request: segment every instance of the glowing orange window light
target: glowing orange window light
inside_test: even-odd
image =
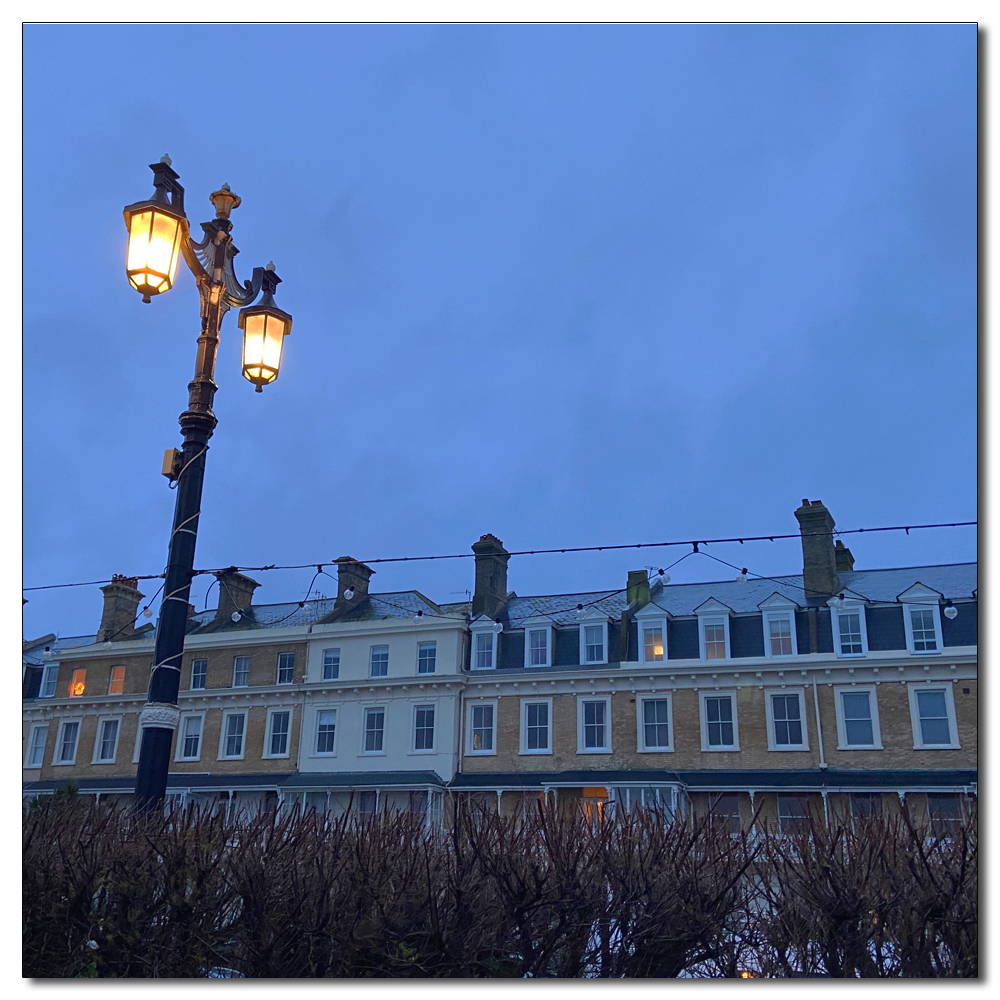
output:
[[[111,672],[111,677],[109,689],[109,694],[123,694],[125,671],[125,666],[113,666]]]
[[[72,679],[69,685],[69,689],[68,693],[70,697],[78,697],[83,695],[85,690],[86,674],[86,669],[77,669],[73,671]]]

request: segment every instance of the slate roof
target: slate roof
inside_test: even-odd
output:
[[[39,667],[43,666],[43,656],[47,647],[52,653],[69,648],[94,644],[96,640],[96,635],[88,636],[63,637],[52,640],[42,640],[24,650],[22,656],[23,663],[32,666]]]

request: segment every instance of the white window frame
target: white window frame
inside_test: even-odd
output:
[[[809,750],[808,716],[806,710],[805,688],[797,687],[765,687],[765,711],[767,726],[768,750],[776,752],[800,752]],[[799,705],[802,742],[790,745],[780,745],[775,742],[774,719],[772,700],[772,696],[793,696],[797,696]]]
[[[959,736],[954,701],[953,686],[950,681],[936,683],[921,682],[908,684],[908,691],[913,737],[914,741],[913,750],[922,750],[960,749]],[[945,702],[951,742],[947,744],[927,744],[923,742],[917,699],[918,692],[943,691],[945,695]]]
[[[472,652],[470,669],[475,671],[496,670],[497,652],[497,633],[492,625],[488,628],[471,628],[472,642]],[[478,667],[478,643],[479,637],[488,637],[490,648],[490,667]]]
[[[296,655],[295,651],[285,651],[278,652],[276,664],[275,685],[287,686],[295,683],[295,677]],[[281,660],[282,656],[291,656],[292,660],[291,671],[292,669],[292,679],[287,681],[280,680],[281,672]]]
[[[250,671],[250,657],[246,655],[242,656],[235,656],[234,654],[233,661],[232,681],[231,686],[233,688],[240,688],[249,687]],[[246,680],[246,684],[236,684],[237,672],[236,664],[238,659],[244,659],[247,661]]]
[[[437,753],[439,712],[437,700],[429,699],[413,704],[411,718],[412,723],[411,728],[410,753],[421,756]],[[432,745],[430,748],[416,749],[416,725],[418,709],[426,709],[430,707],[433,711]]]
[[[495,756],[497,752],[498,720],[498,699],[478,699],[467,702],[466,729],[466,740],[465,755],[470,756]],[[477,750],[473,748],[473,727],[474,709],[489,707],[493,710],[492,723],[492,749],[486,750]]]
[[[37,723],[31,725],[29,729],[26,751],[23,766],[28,769],[40,769],[44,764],[44,753],[47,741],[48,723]],[[45,736],[42,743],[41,750],[41,760],[36,764],[32,764],[32,753],[34,749],[36,734],[40,731],[44,732]]]
[[[277,705],[267,708],[262,759],[288,759],[291,755],[291,750],[294,721],[294,705]],[[272,721],[274,714],[288,712],[288,726],[286,750],[285,754],[275,754],[271,752],[272,726]]]
[[[719,753],[739,752],[740,748],[738,720],[738,704],[735,690],[704,691],[702,689],[699,693],[699,711],[701,735],[701,748],[702,752]],[[706,706],[706,698],[724,698],[729,696],[732,704],[733,742],[732,746],[710,746],[708,740],[708,724]]]
[[[178,762],[195,762],[200,761],[205,740],[205,724],[206,712],[187,712],[181,714],[178,724],[174,760]],[[185,723],[188,718],[199,718],[201,723],[197,756],[184,756],[185,732]]]
[[[549,620],[532,623],[530,619],[524,625],[524,665],[526,669],[539,669],[553,666],[553,628]],[[546,662],[539,664],[530,664],[530,632],[545,631],[546,635]]]
[[[95,765],[115,764],[121,742],[123,717],[119,715],[105,715],[98,717],[97,726],[91,763]],[[113,721],[118,723],[113,755],[108,759],[100,759],[98,755],[101,747],[104,723]]]
[[[39,692],[39,698],[54,698],[56,694],[58,682],[59,663],[51,663],[44,666]],[[52,692],[48,694],[45,693],[47,685],[51,679]]]
[[[731,609],[712,598],[710,598],[694,611],[698,618],[699,646],[699,658],[707,662],[705,629],[707,624],[717,624],[716,619],[721,619],[724,627],[725,651],[725,660],[731,659],[730,622]]]
[[[341,726],[341,703],[331,703],[314,706],[311,730],[312,734],[309,757],[322,759],[337,757]],[[319,751],[318,747],[319,735],[320,715],[324,712],[335,712],[333,747],[332,751]]]
[[[905,601],[903,607],[904,625],[907,649],[912,655],[921,656],[936,656],[941,654],[943,642],[940,615],[940,604],[924,601]],[[913,610],[925,611],[930,610],[933,616],[937,649],[933,650],[916,650],[914,646],[913,629],[911,615]]]
[[[124,684],[126,676],[126,665],[122,664],[115,664],[110,667],[109,673],[108,694],[109,697],[116,697],[124,694]],[[116,693],[112,692],[111,688],[114,681],[114,671],[119,668],[122,672],[122,684],[123,688],[122,692]]]
[[[417,651],[415,672],[417,676],[431,676],[436,674],[437,650],[437,640],[424,640],[417,642]],[[433,669],[429,671],[420,672],[420,656],[421,648],[426,646],[432,646],[434,650],[434,654]]]
[[[577,694],[577,753],[589,755],[612,754],[612,731],[611,694],[596,695],[590,694]],[[603,702],[605,706],[605,728],[606,744],[601,747],[589,748],[585,746],[585,703]]]
[[[638,626],[638,663],[643,664],[665,664],[668,658],[667,633],[667,617],[664,613],[645,615],[641,611],[634,616]],[[648,627],[660,627],[662,631],[663,643],[663,660],[646,660],[645,653],[644,629]]]
[[[549,697],[525,697],[520,700],[520,720],[519,755],[553,755],[553,699]],[[548,708],[548,747],[544,749],[527,749],[527,709],[529,705],[546,704]]]
[[[798,655],[798,651],[795,613],[798,609],[794,602],[785,600],[779,595],[773,595],[758,606],[761,613],[765,657],[771,659],[786,659]],[[787,654],[776,654],[771,651],[770,632],[770,624],[772,619],[788,619],[790,626],[790,640],[791,652]]]
[[[368,675],[370,679],[377,679],[389,676],[389,670],[390,648],[388,643],[376,643],[370,645],[369,652]],[[373,673],[374,659],[374,654],[376,649],[380,650],[384,649],[386,653],[385,664],[385,673],[377,675]]]
[[[388,709],[388,701],[380,704],[374,703],[362,706],[361,748],[359,756],[369,757],[386,756],[386,741]],[[368,715],[372,711],[382,711],[382,750],[366,750],[367,723]]]
[[[645,694],[637,694],[636,698],[637,714],[637,753],[674,753],[674,735],[673,704],[672,693],[667,691],[661,692],[649,692]],[[667,721],[669,744],[664,747],[650,747],[646,745],[645,734],[644,703],[655,701],[667,701]]]
[[[834,694],[838,740],[838,750],[848,751],[867,750],[883,750],[881,736],[878,710],[877,687],[873,684],[839,685],[834,686]],[[846,726],[846,721],[843,708],[842,694],[868,693],[873,736],[873,744],[851,744],[847,743]]]
[[[189,690],[198,690],[196,691],[206,690],[207,684],[208,662],[207,657],[192,657],[191,663],[190,682]],[[193,684],[195,675],[194,670],[194,662],[204,662],[206,667],[205,672],[202,678],[205,683],[199,687],[194,687]]]
[[[320,681],[339,680],[341,660],[341,647],[326,647],[321,649],[320,668]],[[327,657],[327,653],[336,653],[336,672],[334,677],[326,677]]]
[[[223,711],[217,760],[241,760],[245,759],[248,731],[249,713],[248,709],[234,709]],[[241,742],[241,751],[239,755],[226,755],[224,751],[226,747],[228,724],[228,718],[242,715],[244,721]]]
[[[52,766],[72,766],[76,764],[82,735],[83,717],[78,716],[60,719],[57,731],[57,736],[51,762]],[[78,727],[72,760],[59,760],[63,741],[63,737],[66,724],[76,723]]]
[[[608,636],[608,619],[606,615],[598,614],[581,620],[579,627],[579,664],[584,665],[597,665],[609,663]],[[603,655],[601,659],[591,660],[587,659],[586,630],[588,628],[600,627],[602,631],[602,645]],[[550,651],[550,662],[552,657]]]
[[[837,597],[828,602],[831,612],[831,620],[832,634],[835,653],[839,658],[862,658],[867,656],[869,651],[864,602],[847,600],[840,601]],[[839,615],[842,614],[858,614],[860,628],[862,653],[845,653],[841,650]]]

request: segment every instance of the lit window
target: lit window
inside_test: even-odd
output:
[[[418,644],[418,674],[434,674],[436,667],[436,642],[423,642]]]
[[[335,709],[318,711],[317,718],[317,737],[316,754],[334,754],[337,713]]]
[[[249,656],[236,656],[234,659],[234,666],[232,687],[243,687],[248,686],[249,680],[249,670],[250,660]]]
[[[778,795],[778,811],[779,831],[783,834],[792,834],[803,833],[808,830],[808,809],[806,801],[801,796],[789,795]]]
[[[434,738],[434,718],[435,710],[433,705],[417,705],[415,709],[415,727],[414,750],[419,751],[428,751],[433,750]]]
[[[270,717],[270,727],[269,752],[270,756],[279,757],[287,756],[290,722],[290,711],[278,711],[272,713]]]
[[[192,659],[191,685],[190,683],[190,690],[202,690],[206,688],[207,669],[208,663],[207,659],[201,658]]]
[[[41,687],[41,697],[46,698],[51,698],[55,696],[58,673],[58,664],[51,664],[45,667]]]
[[[929,608],[909,608],[910,613],[913,647],[914,651],[936,651],[938,647],[937,636],[933,611]]]
[[[323,649],[323,660],[322,679],[326,680],[339,679],[340,653],[340,648]]]
[[[106,720],[101,724],[98,745],[97,762],[113,762],[115,758],[119,731],[119,720]]]
[[[524,746],[526,752],[547,752],[549,748],[549,704],[545,702],[525,703],[524,710]]]
[[[662,625],[643,625],[643,646],[644,662],[658,662],[664,660],[664,650],[663,629]]]
[[[388,672],[389,648],[387,645],[371,646],[370,655],[370,677],[382,677],[387,676]]]
[[[44,760],[44,754],[47,735],[47,726],[36,726],[31,731],[28,755],[26,767],[41,767]]]
[[[492,669],[494,657],[494,641],[495,637],[493,632],[477,632],[475,635],[475,669],[479,670]]]
[[[226,716],[224,735],[224,758],[237,758],[242,757],[245,722],[245,714],[234,714]]]
[[[528,635],[529,661],[529,666],[546,666],[548,663],[548,629],[540,629],[538,630],[529,630]]]
[[[73,671],[72,678],[69,685],[68,694],[71,697],[79,697],[83,695],[85,691],[86,673],[86,669],[77,669]]]
[[[109,689],[109,694],[122,694],[124,689],[125,666],[114,666],[111,670]]]
[[[277,676],[277,684],[292,684],[294,680],[295,656],[294,652],[283,652],[278,655]]]
[[[803,742],[800,706],[800,699],[797,693],[790,695],[771,695],[771,701],[774,742],[778,747],[801,746]]]
[[[200,757],[200,744],[202,733],[202,725],[203,721],[201,716],[188,716],[184,718],[182,730],[182,748],[181,759],[196,760]]]
[[[642,703],[644,745],[645,749],[669,749],[671,745],[669,721],[670,708],[668,699],[645,699]]]
[[[582,702],[583,720],[583,748],[587,750],[602,749],[607,749],[607,704],[605,699],[586,701]]]
[[[80,725],[78,721],[72,721],[63,723],[63,726],[58,751],[58,763],[72,763],[75,761],[76,751]]]
[[[736,749],[736,729],[734,715],[734,700],[731,694],[721,696],[704,696],[702,700],[704,731],[704,749]]]
[[[364,749],[366,753],[383,753],[383,743],[385,712],[384,708],[372,708],[365,711],[365,736]]]
[[[471,752],[475,753],[482,752],[492,752],[494,748],[494,705],[474,705],[471,709]]]
[[[778,617],[768,616],[768,636],[770,656],[783,656],[792,655],[792,636],[790,616],[784,616]]]

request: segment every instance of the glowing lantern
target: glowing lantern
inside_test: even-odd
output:
[[[188,225],[183,208],[183,189],[176,182],[179,175],[171,169],[169,157],[165,156],[160,163],[150,165],[154,172],[154,194],[152,199],[127,206],[123,213],[129,236],[127,254],[127,273],[130,283],[143,297],[144,302],[149,303],[152,296],[169,290],[172,286],[181,252],[182,242],[187,237]]]
[[[278,308],[274,301],[273,294],[280,279],[274,271],[274,263],[268,263],[263,280],[263,295],[259,304],[242,309],[239,314],[238,325],[244,331],[243,354],[243,376],[256,385],[256,391],[261,393],[262,387],[276,380],[279,371],[284,337],[289,334],[292,323],[292,316]]]

